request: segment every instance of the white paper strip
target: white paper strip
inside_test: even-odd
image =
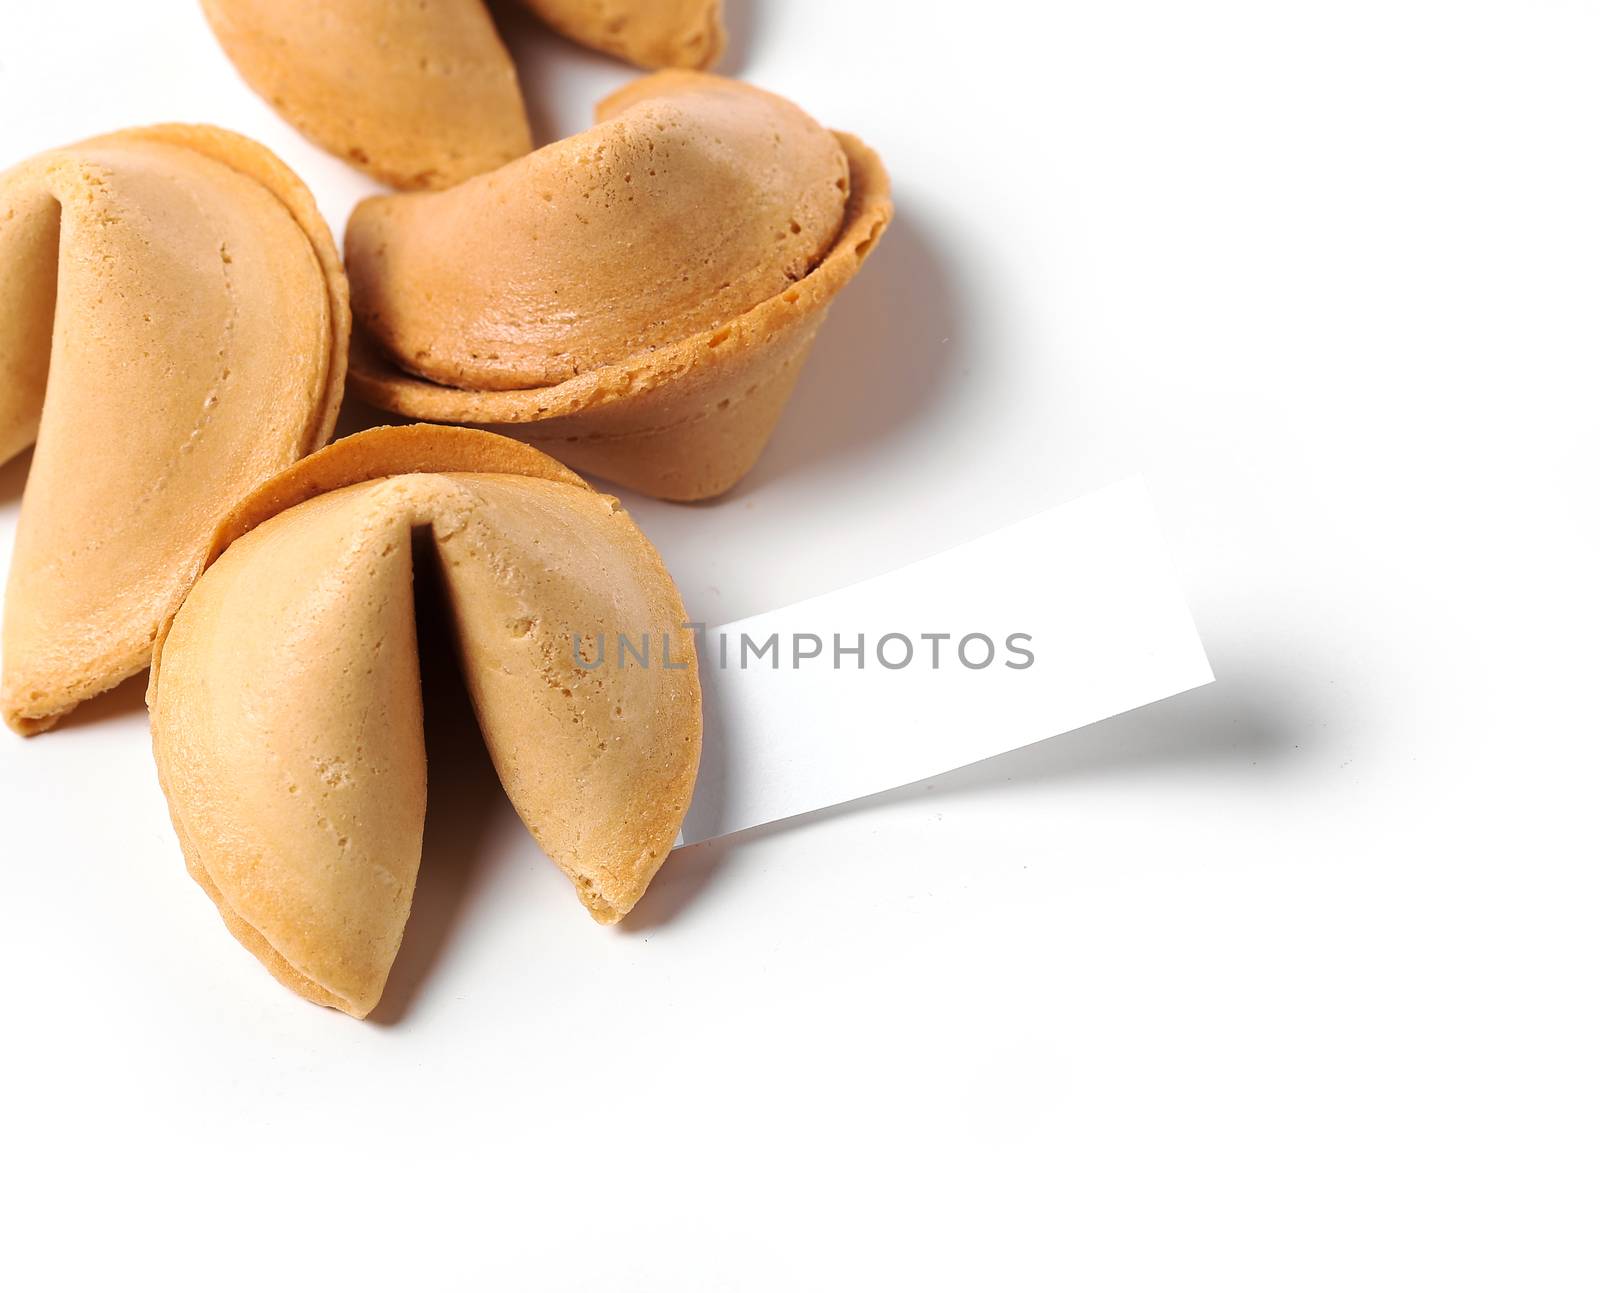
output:
[[[711,629],[699,641],[707,727],[700,779],[683,831],[683,843],[694,843],[897,787],[997,755],[1211,682],[1214,676],[1164,550],[1145,485],[1134,478],[908,567],[805,602]]]

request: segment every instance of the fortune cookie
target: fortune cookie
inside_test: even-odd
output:
[[[317,144],[386,183],[402,189],[443,188],[496,168],[528,152],[533,146],[516,69],[483,0],[200,0],[221,47],[249,85],[295,128]],[[721,0],[524,0],[529,9],[575,40],[646,67],[708,67],[724,48]]]
[[[703,70],[715,65],[727,42],[722,21],[722,0],[525,0],[527,7],[555,29],[571,39],[646,69],[673,68]]]
[[[515,67],[482,0],[202,0],[204,11],[222,47],[247,83],[295,128],[323,148],[385,182],[401,188],[444,187],[497,167],[529,151],[532,143]]]
[[[8,725],[25,734],[45,730],[76,705],[143,669],[160,626],[199,574],[212,530],[239,499],[330,437],[342,395],[349,333],[348,289],[335,247],[308,191],[269,151],[245,138],[210,127],[165,126],[120,132],[39,156],[0,177],[0,462],[37,441],[19,518],[5,602],[0,708]]]
[[[417,561],[435,571],[451,616],[462,674],[492,762],[513,805],[597,921],[611,924],[633,907],[675,842],[693,790],[701,744],[701,702],[694,643],[678,593],[654,549],[619,505],[540,452],[503,436],[459,428],[420,426],[363,431],[303,461],[249,497],[216,532],[209,566],[160,639],[148,695],[157,768],[190,873],[216,903],[229,929],[277,978],[305,998],[362,1017],[378,1002],[407,922],[422,846],[427,781],[412,574]]]
[[[372,198],[356,207],[345,243],[358,329],[352,344],[352,390],[377,407],[432,421],[525,426],[518,433],[573,466],[657,497],[691,501],[725,492],[754,464],[778,420],[831,300],[859,269],[892,217],[888,178],[874,153],[850,135],[827,131],[785,99],[738,82],[693,72],[662,72],[642,79],[602,102],[595,127],[443,193]]]

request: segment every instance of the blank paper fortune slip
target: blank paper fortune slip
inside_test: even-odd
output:
[[[1021,747],[1209,683],[1214,677],[1168,558],[1143,481],[1132,478],[910,566],[810,600],[700,632],[698,653],[705,696],[705,742],[700,775],[681,841],[694,843],[888,790]]]

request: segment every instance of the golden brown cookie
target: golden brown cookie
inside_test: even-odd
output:
[[[248,84],[293,126],[323,148],[385,182],[401,188],[438,188],[495,168],[531,150],[532,142],[515,67],[481,0],[204,0],[203,9],[222,47]]]
[[[714,66],[724,50],[726,39],[722,18],[722,0],[524,0],[525,5],[552,27],[574,40],[647,69],[673,68],[703,70]]]
[[[161,638],[148,693],[157,766],[190,872],[216,902],[229,928],[279,979],[306,998],[364,1017],[379,1000],[407,920],[421,852],[427,783],[412,578],[414,559],[435,566],[450,609],[463,675],[491,757],[514,807],[599,922],[620,920],[640,897],[676,840],[693,789],[701,742],[701,703],[693,640],[678,593],[655,551],[620,506],[535,449],[484,431],[422,426],[371,430],[335,444],[265,485],[216,530],[212,562]]]
[[[370,403],[414,417],[493,425],[529,424],[522,433],[570,464],[657,496],[688,501],[724,492],[753,465],[778,419],[829,303],[865,260],[892,217],[887,177],[875,154],[850,135],[826,131],[788,101],[737,81],[697,73],[667,72],[644,78],[601,103],[596,127],[444,193],[370,199],[357,207],[346,234],[358,331],[352,361],[354,389]]]
[[[349,332],[348,290],[336,249],[308,191],[270,152],[248,139],[207,126],[165,126],[121,132],[41,155],[0,177],[0,461],[37,441],[18,525],[5,603],[0,708],[8,725],[26,734],[46,729],[74,706],[144,668],[159,625],[174,610],[201,569],[209,534],[238,499],[329,438],[342,396]]]
[[[221,47],[250,86],[293,126],[317,144],[386,183],[402,189],[439,189],[497,168],[533,148],[517,72],[484,0],[200,0]],[[571,38],[644,67],[709,67],[724,47],[720,0],[524,0],[529,9]]]

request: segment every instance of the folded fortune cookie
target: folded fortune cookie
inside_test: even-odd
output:
[[[857,271],[892,218],[887,176],[874,153],[850,135],[825,130],[790,102],[740,82],[698,73],[664,72],[641,79],[600,104],[597,126],[445,192],[368,199],[354,211],[345,242],[358,328],[352,351],[352,388],[369,403],[413,417],[488,425],[531,424],[521,433],[567,463],[655,496],[688,501],[725,492],[753,465],[777,421],[832,299]]]
[[[336,443],[265,485],[218,529],[211,563],[160,639],[148,694],[157,767],[190,872],[216,903],[232,933],[300,996],[363,1017],[377,1004],[402,937],[420,861],[427,781],[412,578],[414,553],[436,565],[450,611],[463,676],[491,758],[512,803],[598,922],[617,921],[636,903],[676,840],[694,786],[701,743],[701,703],[693,638],[676,589],[653,548],[617,504],[535,449],[485,431],[421,426],[372,430]]]
[[[249,140],[208,126],[164,126],[125,131],[41,155],[0,177],[0,462],[37,441],[17,529],[5,603],[0,708],[8,725],[26,734],[46,729],[77,704],[144,668],[160,623],[175,609],[200,569],[211,531],[238,499],[330,437],[342,395],[349,333],[348,289],[335,247],[308,191],[269,151]]]
[[[295,128],[322,147],[385,182],[401,188],[442,187],[496,167],[530,150],[532,143],[515,68],[482,0],[405,0],[202,0],[204,11],[222,47],[247,83]]]
[[[386,183],[405,189],[443,188],[496,168],[532,149],[532,142],[517,72],[484,0],[200,0],[206,16],[223,50],[249,85],[286,120],[315,143]],[[525,0],[527,8],[575,40],[646,67],[708,67],[724,47],[720,0]]]
[[[523,0],[530,9],[552,27],[572,39],[646,69],[673,68],[703,70],[715,65],[727,42],[722,20],[722,0]]]

